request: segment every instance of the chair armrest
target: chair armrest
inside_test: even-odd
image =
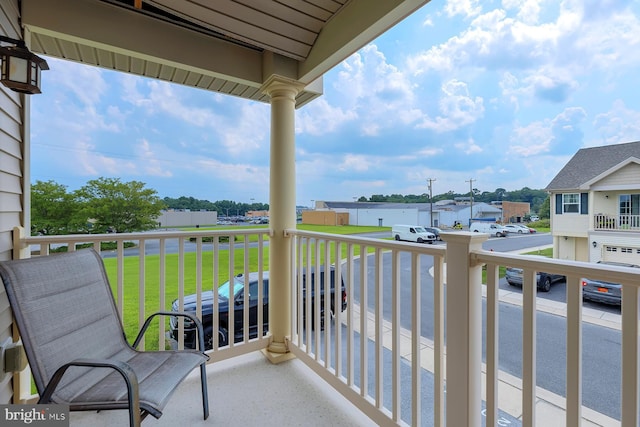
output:
[[[147,318],[134,342],[132,347],[135,349],[137,347],[149,326],[154,317],[159,316],[173,316],[184,317],[188,318],[194,322],[196,326],[199,346],[199,350],[204,353],[205,349],[204,342],[204,333],[203,326],[201,320],[194,315],[185,312],[163,311],[158,312],[154,313]]]
[[[101,359],[77,359],[58,368],[47,385],[38,402],[44,404],[50,402],[51,397],[62,378],[68,368],[73,366],[84,367],[90,367],[109,368],[118,372],[123,378],[126,384],[130,411],[130,426],[139,426],[141,421],[141,416],[139,398],[139,386],[137,376],[131,367],[125,362],[117,360]]]

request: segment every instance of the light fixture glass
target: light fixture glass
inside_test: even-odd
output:
[[[1,63],[0,74],[0,83],[17,92],[28,94],[37,94],[41,93],[40,87],[41,83],[41,70],[48,70],[49,68],[46,61],[29,51],[23,41],[0,36],[0,41],[14,44],[14,46],[0,46],[0,59]]]

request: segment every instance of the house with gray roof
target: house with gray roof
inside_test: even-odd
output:
[[[640,141],[627,143],[580,149],[546,187],[551,196],[551,227],[554,244],[554,254],[556,258],[595,262],[600,261],[627,262],[640,265]]]

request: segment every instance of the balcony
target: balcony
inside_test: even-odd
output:
[[[595,214],[593,220],[593,226],[595,231],[629,231],[636,232],[640,231],[640,215],[629,215]]]
[[[462,232],[444,234],[447,247],[291,230],[285,232],[291,248],[292,279],[311,266],[333,266],[345,280],[348,308],[320,327],[320,315],[301,317],[299,313],[312,311],[311,301],[303,299],[299,280],[292,280],[290,304],[278,307],[278,300],[269,305],[289,312],[288,349],[295,359],[273,365],[260,352],[269,346],[271,335],[244,338],[221,348],[214,342],[209,370],[212,417],[206,422],[260,425],[304,424],[309,425],[456,425],[559,425],[577,426],[581,424],[638,426],[638,290],[640,274],[624,268],[484,251],[480,245],[488,236]],[[249,270],[249,262],[266,269],[269,229],[32,237],[16,234],[19,246],[47,256],[53,247],[66,244],[71,251],[84,242],[99,250],[102,241],[116,241],[117,249],[102,253],[126,329],[136,329],[148,312],[168,308],[174,298],[183,301],[185,295],[217,287],[222,277]],[[620,416],[615,420],[583,406],[583,350],[582,331],[587,321],[621,329],[622,341]],[[566,350],[557,352],[565,364],[566,398],[537,386],[537,313],[542,310],[563,316]],[[518,378],[499,369],[500,307],[506,303],[521,310],[522,373]],[[593,320],[592,311],[582,308],[581,277],[612,280],[623,284],[622,316]],[[160,420],[145,421],[150,425],[206,425],[197,409],[197,383],[188,381],[173,397]],[[535,272],[539,270],[567,275],[567,304],[549,304],[535,295]],[[498,289],[500,266],[524,268],[524,285],[522,295]],[[72,413],[73,425],[120,425],[118,412],[108,411],[100,413]],[[165,325],[159,325],[156,336],[144,344],[148,349],[167,346]],[[125,249],[125,242],[135,242],[136,248]],[[319,298],[313,311],[320,314]],[[325,299],[325,312],[329,312],[329,299]],[[445,319],[448,328],[445,347]]]

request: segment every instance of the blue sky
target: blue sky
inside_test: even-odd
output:
[[[433,178],[433,194],[469,191],[469,179],[478,190],[544,188],[579,148],[640,140],[640,0],[451,0],[433,1],[324,75],[324,96],[296,111],[296,203],[308,206],[312,200],[344,200],[375,194],[427,194],[427,179]],[[144,182],[162,197],[192,196],[199,199],[268,202],[269,160],[269,105],[48,58],[51,70],[43,73],[43,95],[32,96],[32,182],[52,180],[76,190],[92,178],[111,177]]]

